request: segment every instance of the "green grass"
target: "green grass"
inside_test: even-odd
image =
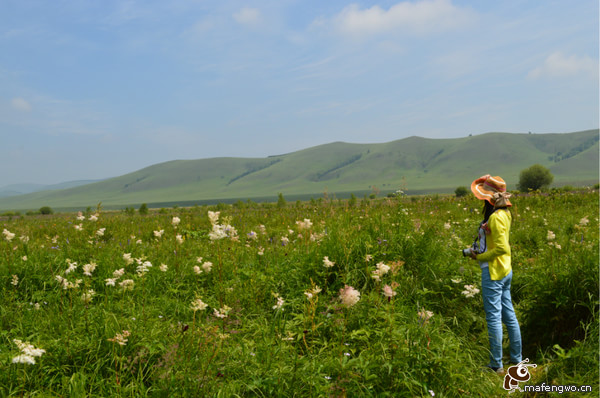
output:
[[[0,207],[3,211],[36,209],[46,205],[55,208],[84,208],[101,202],[106,206],[138,205],[142,203],[209,201],[215,203],[223,199],[253,199],[276,196],[281,192],[286,196],[334,194],[344,192],[382,191],[388,192],[400,189],[409,192],[454,192],[455,188],[472,180],[474,172],[500,174],[509,184],[509,189],[514,189],[518,181],[520,171],[536,163],[542,164],[553,172],[556,185],[592,185],[598,182],[598,129],[568,134],[524,134],[490,133],[472,137],[452,139],[428,139],[413,137],[382,144],[352,144],[337,142],[283,155],[257,159],[223,158],[172,161],[155,165],[126,175],[71,189],[39,192],[23,196],[0,198]]]
[[[459,254],[470,243],[479,220],[481,203],[470,197],[425,197],[360,200],[352,207],[345,201],[319,200],[278,207],[274,204],[243,204],[155,210],[146,215],[98,211],[98,219],[76,219],[76,214],[13,218],[3,221],[0,245],[0,396],[334,396],[397,397],[430,396],[430,389],[436,397],[481,396],[506,396],[501,376],[480,372],[487,361],[487,336],[480,294],[470,299],[461,293],[467,284],[480,286],[480,271],[475,263]],[[593,385],[593,392],[576,396],[598,396],[598,191],[527,195],[512,198],[513,297],[524,340],[524,356],[538,365],[529,384]],[[19,353],[15,338],[47,351],[32,365],[11,363]],[[212,240],[208,211],[220,210],[219,224],[234,226],[238,237]],[[352,307],[343,307],[338,294],[346,284],[360,292],[360,300]],[[378,282],[372,276],[379,262],[392,267]],[[81,279],[78,287],[64,289],[56,275],[73,283]],[[191,303],[199,297],[208,307],[194,312]],[[105,282],[123,267],[125,273],[111,286]],[[214,312],[226,306],[231,308],[226,318],[218,318]],[[125,330],[130,333],[122,346],[114,338]],[[389,299],[381,293],[388,284],[397,294]],[[118,284],[127,279],[133,280],[133,290],[125,290]],[[137,267],[147,261],[153,266],[143,275]],[[90,275],[84,275],[84,264],[97,263]],[[87,304],[81,296],[91,289],[96,293]],[[308,219],[313,223],[307,230],[296,222]],[[423,310],[434,313],[427,321],[418,316]],[[77,262],[77,268],[66,274],[69,263]],[[330,268],[324,267],[324,256],[335,264]],[[209,273],[202,267],[207,260],[213,264]],[[139,261],[127,264],[124,253]],[[173,216],[181,219],[177,227],[172,224]],[[277,296],[285,301],[277,310]],[[307,297],[318,286],[322,291]]]

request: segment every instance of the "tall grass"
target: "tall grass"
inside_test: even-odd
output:
[[[498,396],[505,393],[500,376],[480,371],[488,359],[487,333],[480,294],[465,296],[465,285],[481,285],[478,265],[462,257],[459,250],[469,245],[479,220],[481,203],[472,198],[426,197],[349,202],[324,200],[293,205],[245,204],[171,209],[146,215],[93,211],[80,216],[73,214],[5,219],[0,244],[0,395],[5,396],[435,396]],[[512,209],[513,296],[524,339],[524,356],[537,365],[530,383],[594,385],[593,397],[598,395],[598,192],[518,196]],[[12,363],[20,353],[15,338],[46,350],[33,364]],[[343,305],[339,290],[349,285],[361,293],[355,305]],[[211,223],[207,212],[220,210],[219,218]],[[226,225],[219,240],[210,235]],[[122,281],[133,280],[130,290]],[[325,267],[325,256],[334,266]]]

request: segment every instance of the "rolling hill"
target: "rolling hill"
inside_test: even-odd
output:
[[[493,133],[454,139],[431,139],[412,137],[381,144],[356,144],[337,142],[310,148],[287,154],[262,158],[218,158],[191,160],[176,160],[158,164],[121,176],[90,184],[65,189],[41,191],[23,195],[0,198],[0,211],[35,209],[46,205],[55,208],[84,208],[101,202],[106,208],[132,206],[142,203],[168,205],[268,198],[275,198],[280,191],[286,198],[320,196],[326,191],[330,194],[354,193],[358,195],[370,191],[375,187],[383,193],[403,189],[409,193],[438,192],[453,192],[457,186],[467,186],[474,178],[487,173],[502,176],[509,184],[509,189],[514,189],[521,170],[537,162],[549,168],[554,176],[554,185],[581,185],[597,183],[599,178],[599,131],[596,129],[572,133],[556,134],[527,134]]]

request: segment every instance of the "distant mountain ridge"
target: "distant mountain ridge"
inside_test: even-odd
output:
[[[381,144],[356,144],[336,142],[281,155],[258,158],[217,158],[190,160],[175,160],[150,166],[118,177],[65,189],[36,192],[25,195],[0,198],[0,211],[19,209],[36,209],[45,205],[55,208],[69,208],[93,206],[100,202],[105,206],[122,207],[148,203],[172,203],[217,202],[223,200],[273,198],[282,192],[287,198],[312,195],[352,193],[359,194],[372,191],[393,191],[400,189],[410,192],[453,192],[457,186],[467,186],[474,178],[487,173],[502,176],[508,183],[510,190],[515,188],[520,171],[536,163],[549,167],[555,178],[554,184],[589,185],[599,182],[599,130],[595,129],[572,133],[554,134],[531,134],[491,133],[454,139],[428,139],[415,136]]]
[[[78,180],[74,181],[70,181],[56,184],[12,184],[0,187],[0,198],[4,197],[21,195],[35,192],[51,190],[56,190],[69,188],[93,183],[103,180]]]

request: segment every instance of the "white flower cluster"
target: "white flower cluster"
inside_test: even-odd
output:
[[[434,313],[430,311],[424,310],[426,309],[421,309],[418,313],[419,321],[422,325],[426,324],[429,320],[430,318],[434,316]]]
[[[3,229],[2,235],[3,233],[5,240],[10,242],[15,236],[15,234],[6,229]]]
[[[335,263],[329,260],[328,256],[325,256],[323,259],[323,263],[324,267],[329,268],[333,267],[335,264]]]
[[[321,293],[321,288],[318,288],[320,287],[316,285],[310,290],[308,290],[304,292],[308,300],[312,300],[320,291]]]
[[[375,271],[372,271],[372,278],[376,280],[376,281],[380,281],[382,276],[388,273],[391,267],[387,265],[382,262],[380,262],[376,264],[377,268]]]
[[[464,285],[465,291],[464,289],[461,293],[467,297],[467,298],[471,298],[475,296],[476,294],[480,292],[480,290],[474,285]]]
[[[127,338],[130,336],[130,332],[127,330],[123,330],[122,333],[116,333],[116,334],[114,338],[106,339],[109,341],[114,342],[122,346],[125,346],[128,340]]]
[[[12,363],[35,364],[35,357],[41,357],[46,351],[40,348],[37,348],[28,342],[24,342],[18,339],[13,339],[13,341],[18,347],[22,354],[12,358]]]
[[[231,307],[224,305],[223,307],[217,310],[218,309],[214,309],[214,315],[218,318],[222,318],[220,319],[227,318],[230,311],[231,311]]]
[[[340,299],[343,305],[347,307],[351,307],[355,305],[360,299],[360,292],[355,289],[351,286],[345,284],[345,288],[340,289]]]
[[[202,311],[206,309],[207,308],[207,304],[203,302],[200,298],[197,298],[191,302],[191,308],[194,312],[198,311]]]
[[[233,240],[237,240],[237,230],[232,226],[227,223],[227,219],[223,225],[217,223],[219,219],[220,212],[216,212],[208,211],[208,217],[212,225],[212,229],[209,233],[209,238],[212,240],[218,240],[226,238],[229,238]]]
[[[297,225],[299,231],[306,230],[310,229],[312,226],[313,225],[310,219],[305,219],[302,221],[296,221],[296,225]]]

